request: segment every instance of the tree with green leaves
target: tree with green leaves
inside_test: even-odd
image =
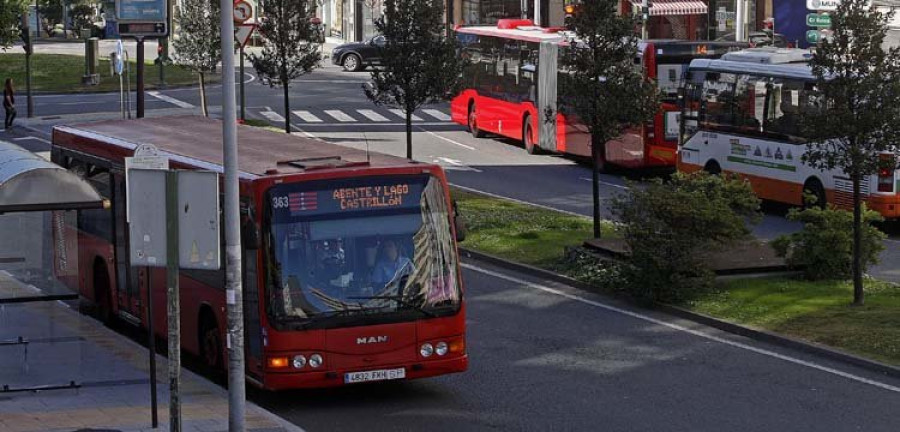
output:
[[[26,11],[26,2],[23,0],[0,0],[0,50],[4,51],[12,47],[15,42],[20,39],[21,33],[20,34],[21,15]]]
[[[258,30],[264,44],[261,54],[251,54],[249,58],[259,77],[273,87],[279,86],[283,87],[284,103],[285,133],[291,133],[290,121],[291,117],[289,95],[289,89],[291,81],[310,72],[321,65],[320,43],[322,28],[311,21],[315,18],[315,2],[311,0],[268,0],[263,3],[261,23]]]
[[[221,59],[221,47],[220,4],[218,0],[183,0],[180,6],[176,7],[174,20],[180,29],[176,38],[172,38],[173,56],[175,63],[182,65],[198,74],[199,78],[202,111],[205,116],[209,116],[205,82],[206,74],[214,72]]]
[[[385,40],[384,45],[379,47],[382,68],[371,71],[372,82],[364,88],[366,96],[376,104],[398,108],[405,114],[407,158],[412,159],[412,114],[424,105],[447,99],[458,88],[465,62],[457,53],[457,42],[446,37],[443,19],[443,0],[384,0],[384,15],[375,21],[375,26]]]
[[[641,124],[651,117],[659,108],[656,86],[644,78],[640,70],[633,65],[638,53],[637,38],[634,33],[637,22],[633,16],[617,14],[618,0],[595,0],[581,3],[578,11],[565,25],[571,34],[566,47],[561,48],[558,109],[576,122],[585,126],[591,135],[594,234],[600,237],[599,188],[599,175],[606,163],[606,142],[622,135],[628,126]],[[555,119],[555,113],[548,113],[544,121]]]
[[[900,48],[883,49],[889,15],[867,7],[869,0],[844,0],[832,16],[833,37],[821,42],[810,61],[818,96],[809,101],[810,109],[801,111],[800,125],[808,141],[803,160],[809,166],[825,170],[839,169],[851,179],[853,187],[853,251],[852,276],[854,288],[854,305],[864,304],[862,244],[863,223],[861,183],[883,169],[892,172],[897,167],[896,154],[900,145]]]

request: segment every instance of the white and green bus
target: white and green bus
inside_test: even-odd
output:
[[[817,99],[814,76],[808,63],[812,54],[807,50],[764,47],[748,49],[725,54],[721,59],[700,59],[692,61],[689,67],[682,106],[683,128],[677,163],[679,172],[693,172],[703,170],[712,173],[735,173],[748,180],[757,196],[762,199],[802,206],[804,194],[816,195],[817,203],[848,207],[852,206],[852,181],[840,170],[818,170],[801,162],[807,142],[800,130],[798,117],[804,110],[811,109]],[[879,212],[887,219],[900,219],[900,202],[897,170],[884,169],[876,175],[863,178],[861,188],[863,196],[869,207]]]

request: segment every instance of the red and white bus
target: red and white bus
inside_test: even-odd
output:
[[[444,172],[439,166],[352,149],[303,138],[238,126],[247,377],[252,384],[271,390],[311,387],[327,387],[367,381],[420,378],[464,371],[468,368],[465,327],[465,307],[456,241],[457,223]],[[89,180],[111,203],[111,209],[82,211],[73,226],[66,226],[60,214],[56,215],[55,271],[63,274],[78,270],[79,278],[62,278],[104,317],[115,317],[146,328],[148,292],[153,291],[155,334],[165,338],[166,289],[164,268],[132,268],[129,263],[124,162],[140,144],[153,144],[170,159],[171,169],[222,171],[221,122],[200,117],[175,117],[125,121],[110,121],[53,128],[52,160]],[[224,367],[225,269],[219,270],[181,270],[181,298],[182,347],[214,368]]]
[[[535,27],[530,20],[502,20],[495,26],[458,27],[456,31],[464,53],[472,62],[464,73],[466,86],[451,102],[452,120],[468,127],[474,136],[481,137],[487,132],[522,141],[528,153],[543,151],[589,157],[591,153],[589,136],[585,127],[569,120],[562,114],[555,114],[555,121],[539,121],[544,113],[557,111],[558,54],[560,47],[568,44],[559,29]],[[747,47],[747,43],[668,40],[647,40],[639,43],[639,53],[635,61],[642,69],[646,78],[656,81],[661,93],[662,103],[659,111],[652,120],[607,144],[603,162],[628,168],[675,167],[679,128],[676,121],[680,112],[677,102],[677,90],[682,85],[684,72],[693,58],[716,58],[729,51]]]

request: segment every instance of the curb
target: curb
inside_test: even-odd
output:
[[[819,344],[805,341],[763,330],[730,322],[668,304],[660,303],[655,303],[653,308],[674,317],[685,319],[729,333],[787,348],[793,349],[859,367],[877,373],[896,378],[900,378],[900,368],[880,362],[872,360]],[[607,294],[598,293],[596,289],[592,286],[560,274],[528,265],[518,263],[492,255],[460,247],[461,254],[467,258],[483,261],[501,268],[526,274],[566,285],[606,297],[611,297]],[[643,307],[626,298],[621,298],[635,306]]]

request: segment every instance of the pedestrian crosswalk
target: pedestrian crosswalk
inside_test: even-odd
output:
[[[380,108],[374,109],[321,109],[291,110],[293,122],[312,125],[318,124],[325,126],[330,125],[360,123],[377,124],[402,124],[406,117],[404,112],[399,109]],[[448,123],[452,120],[450,115],[445,110],[429,108],[420,110],[411,116],[411,121],[423,124],[442,123]],[[274,122],[283,122],[284,118],[278,113],[270,109],[259,111],[263,117]]]

